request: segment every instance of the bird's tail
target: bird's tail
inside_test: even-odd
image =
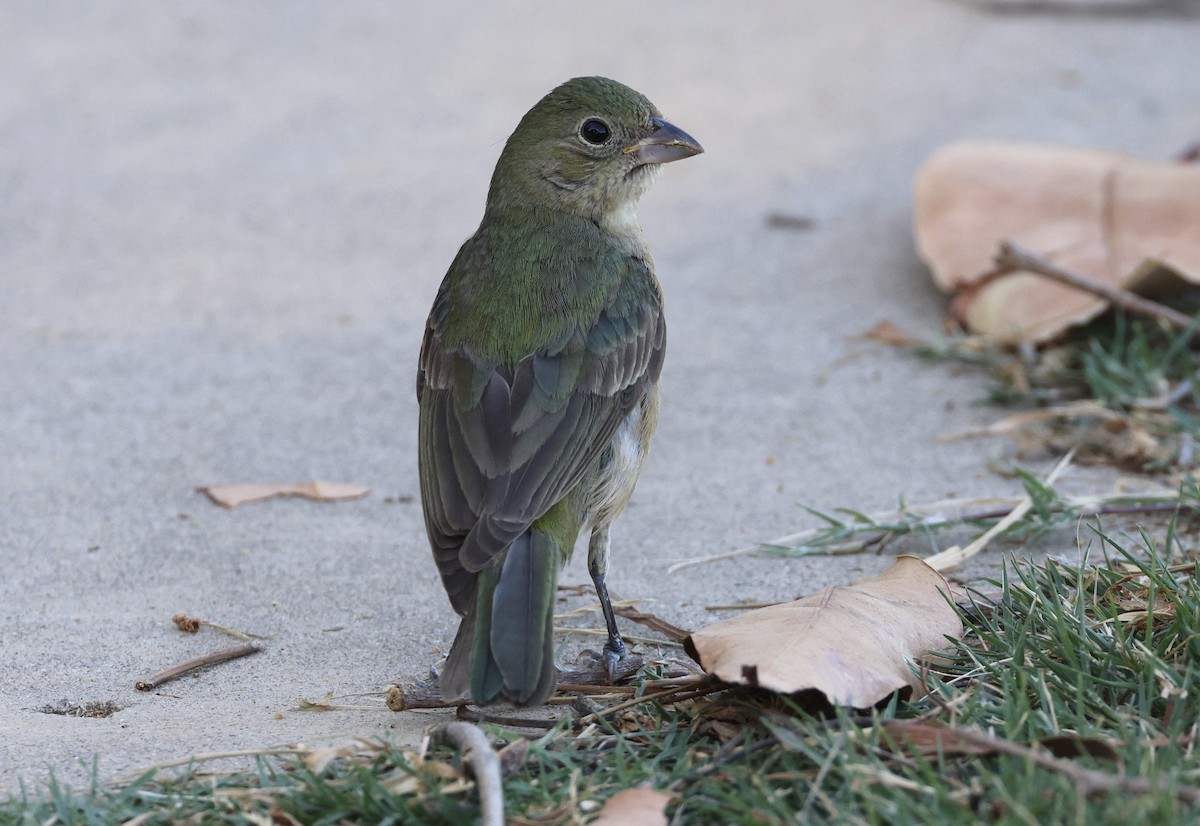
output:
[[[557,681],[553,653],[553,611],[559,570],[565,555],[551,535],[533,529],[519,536],[508,549],[495,557],[478,575],[474,600],[463,619],[440,680],[441,693],[447,700],[462,699],[469,692],[473,702],[482,706],[502,699],[520,705],[541,705],[554,691]]]

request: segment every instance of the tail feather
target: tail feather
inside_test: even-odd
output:
[[[553,539],[546,533],[531,531],[520,536],[509,548],[492,599],[490,639],[490,652],[499,669],[503,683],[502,695],[516,704],[541,704],[550,695],[556,682],[553,658],[553,607],[562,555]],[[480,695],[485,696],[481,679]]]
[[[449,655],[442,669],[438,683],[443,699],[449,703],[467,699],[470,688],[471,640],[474,634],[475,620],[475,605],[471,605],[461,622]]]
[[[439,684],[447,700],[463,698],[469,689],[473,701],[482,706],[502,699],[520,705],[542,704],[554,691],[557,679],[553,655],[553,610],[559,568],[564,556],[553,538],[539,531],[529,531],[521,535],[478,574],[475,597],[463,619]]]

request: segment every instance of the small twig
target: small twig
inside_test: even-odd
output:
[[[639,610],[635,606],[644,600],[629,600],[621,598],[614,592],[609,590],[610,602],[614,614],[657,631],[672,640],[680,641],[691,633],[672,624],[652,613]],[[597,602],[565,613],[555,614],[554,618],[556,622],[569,617],[598,613],[603,606]],[[579,586],[560,586],[558,590],[583,594],[583,588]],[[578,629],[560,628],[556,630],[569,631]],[[631,637],[624,637],[628,639],[637,640]]]
[[[942,572],[958,566],[984,549],[991,541],[1023,518],[1033,506],[1033,501],[1030,495],[1026,494],[1012,511],[966,547],[955,546],[925,558],[925,562],[936,570]],[[1045,478],[1046,486],[1052,485],[1070,464],[1074,454],[1074,449],[1065,455]]]
[[[456,717],[461,720],[476,724],[485,724],[509,728],[526,728],[544,730],[550,730],[556,727],[562,718],[558,717],[547,719],[519,717],[492,713],[464,705],[456,707]]]
[[[770,602],[752,602],[728,604],[708,605],[704,606],[706,611],[752,610],[754,610],[771,607],[784,603],[778,601]]]
[[[680,647],[682,643],[675,640],[669,640],[626,634],[622,634],[622,639],[628,642],[634,642],[643,644],[664,647]],[[559,626],[555,625],[554,632],[564,634],[575,634],[599,637],[608,637],[607,629],[567,626]]]
[[[1109,585],[1105,590],[1105,597],[1108,598],[1119,588],[1127,583],[1147,575],[1141,570],[1136,572],[1124,575]],[[1165,567],[1161,569],[1161,573],[1194,573],[1200,563],[1195,560]]]
[[[582,727],[598,721],[619,712],[646,702],[655,701],[662,701],[687,691],[689,695],[694,692],[711,687],[711,691],[701,691],[707,693],[725,688],[724,684],[712,679],[706,675],[696,675],[693,679],[685,682],[681,680],[664,690],[643,695],[605,708],[581,718],[577,724]]]
[[[500,760],[483,731],[473,724],[460,721],[452,721],[437,725],[429,733],[430,743],[447,745],[457,750],[475,778],[479,793],[481,816],[481,826],[504,826],[504,803]]]
[[[1107,18],[1156,17],[1162,19],[1190,19],[1196,16],[1187,0],[1142,0],[1138,2],[1126,2],[1122,0],[1112,0],[1096,2],[1080,2],[1069,0],[946,0],[953,4],[999,16],[1006,15],[1018,16],[1031,15],[1050,17]]]
[[[638,687],[631,685],[606,686],[591,684],[577,684],[560,682],[556,688],[558,695],[576,695],[581,694],[601,696],[605,695],[624,696],[632,695],[638,691]],[[566,702],[573,702],[573,698],[555,696],[549,702],[560,700]]]
[[[1098,296],[1131,313],[1163,322],[1182,331],[1194,330],[1194,323],[1191,317],[1157,302],[1146,299],[1126,290],[1101,283],[1086,275],[1060,266],[1048,259],[1009,240],[1001,242],[995,261],[1000,272],[1026,271],[1047,277],[1075,288]]]
[[[969,729],[949,726],[939,732],[939,740],[942,748],[951,748],[955,745],[965,745],[983,752],[1000,754],[1028,760],[1043,768],[1059,773],[1073,781],[1084,796],[1102,793],[1143,794],[1170,792],[1184,803],[1193,804],[1200,802],[1200,789],[1183,785],[1172,789],[1169,784],[1143,777],[1114,774],[1084,767],[1074,762],[1007,740]],[[909,729],[928,728],[928,723],[913,724],[907,721],[893,720],[885,724],[886,730],[903,732]]]
[[[649,628],[662,634],[674,642],[680,642],[690,635],[689,632],[663,619],[652,613],[639,610],[631,604],[618,606],[614,604],[614,614]],[[610,595],[614,601],[619,600],[611,590]]]
[[[557,622],[572,617],[590,615],[598,613],[603,609],[599,601],[561,613],[555,613],[553,619]],[[610,591],[611,605],[615,611],[621,607],[633,606],[641,600],[621,600],[613,596]],[[560,586],[559,591],[583,593],[573,589],[568,591],[569,586]]]
[[[175,680],[194,670],[254,654],[263,650],[260,645],[253,643],[222,650],[190,660],[161,672],[148,680],[135,682],[135,687],[141,691],[150,691],[165,683]]]
[[[396,712],[421,708],[450,708],[468,705],[466,700],[445,701],[436,682],[411,682],[406,685],[401,681],[388,686],[386,693],[386,704],[389,709]],[[589,686],[599,691],[611,691],[613,686],[608,680],[608,672],[604,666],[598,665],[586,668],[562,670],[558,673],[559,691],[568,690],[572,693],[579,693]],[[633,678],[646,662],[642,656],[630,655],[618,662],[614,672],[614,681],[619,682]]]

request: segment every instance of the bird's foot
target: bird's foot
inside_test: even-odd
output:
[[[610,684],[615,684],[617,677],[617,665],[624,659],[628,652],[623,640],[618,636],[610,637],[603,650],[600,659],[605,668]]]

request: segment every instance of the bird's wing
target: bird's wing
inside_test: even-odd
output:
[[[436,562],[454,607],[461,613],[467,609],[475,573],[573,489],[611,441],[616,429],[659,377],[665,347],[665,323],[658,289],[644,262],[628,258],[630,267],[639,267],[632,289],[620,289],[594,322],[523,358],[512,370],[484,363],[465,348],[449,349],[442,344],[436,305],[423,341],[417,385],[421,411],[419,460],[424,515]]]

